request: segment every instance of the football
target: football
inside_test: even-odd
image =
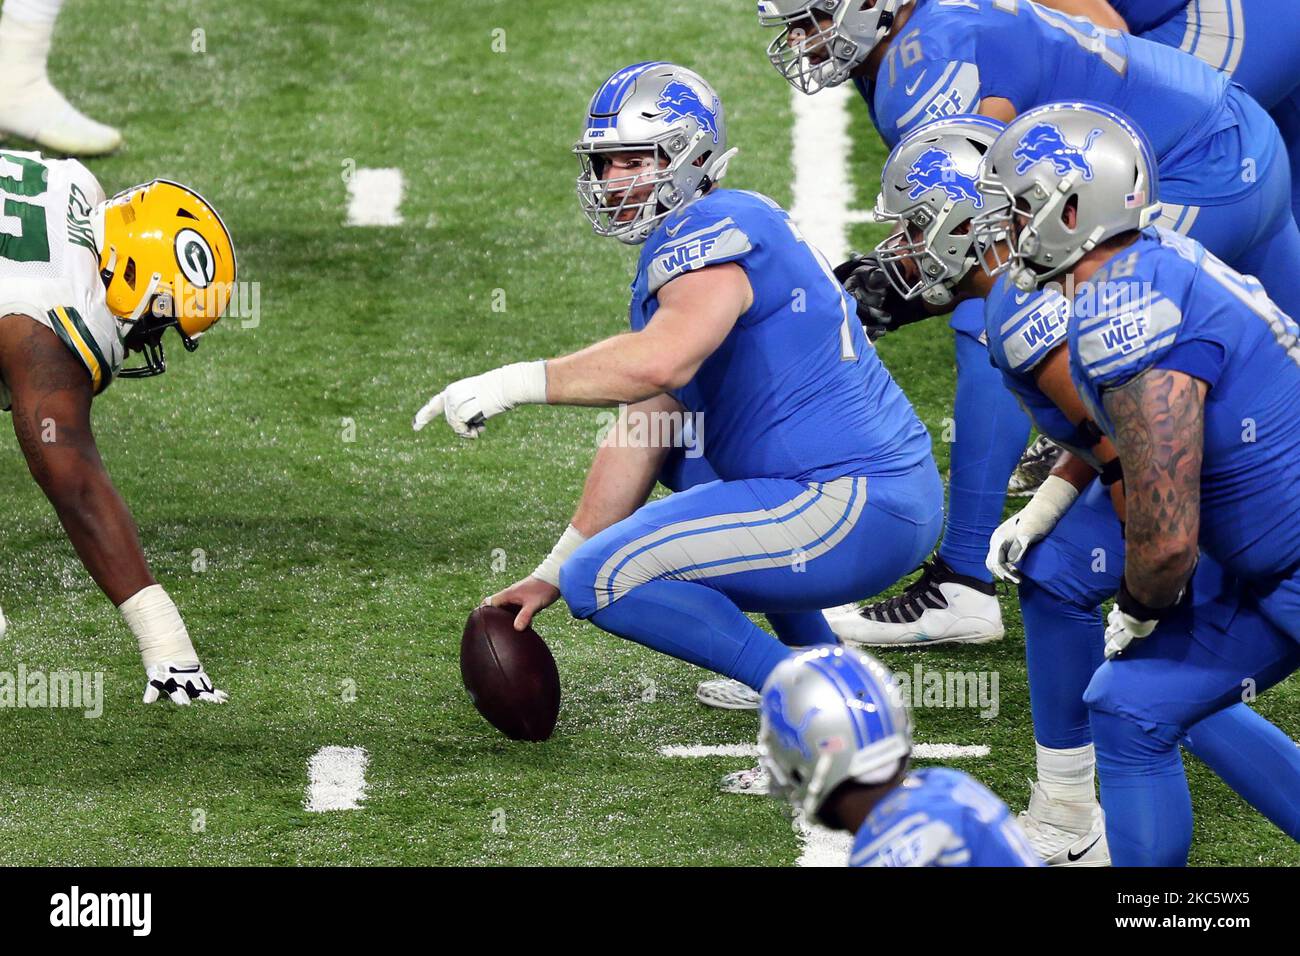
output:
[[[560,703],[559,675],[555,660],[545,642],[531,627],[520,632],[512,625],[519,608],[480,606],[471,613],[464,629],[461,646],[461,671],[463,682],[477,710],[494,726],[514,740],[545,741],[552,735],[558,716]]]

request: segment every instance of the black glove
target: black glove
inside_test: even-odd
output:
[[[836,277],[856,302],[858,316],[872,342],[889,331],[931,317],[920,299],[906,300],[894,289],[874,252],[864,255],[855,253],[833,270]]]

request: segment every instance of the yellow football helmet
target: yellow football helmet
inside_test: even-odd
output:
[[[141,351],[146,365],[121,371],[119,377],[145,377],[166,371],[161,338],[167,328],[176,327],[187,350],[194,351],[200,336],[223,316],[233,293],[237,274],[236,256],[230,234],[215,209],[193,190],[169,181],[159,180],[121,192],[104,204],[100,266],[109,310],[128,326],[124,339],[128,351]]]

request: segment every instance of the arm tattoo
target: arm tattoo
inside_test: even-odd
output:
[[[44,487],[52,475],[52,456],[60,451],[71,451],[86,465],[98,469],[100,461],[90,426],[89,412],[92,396],[89,376],[69,351],[48,329],[32,321],[30,330],[21,339],[12,360],[22,364],[21,374],[13,376],[13,424],[16,436],[34,478]]]
[[[1198,548],[1204,417],[1202,383],[1183,373],[1153,368],[1123,386],[1103,393],[1103,404],[1113,424],[1117,449],[1123,463],[1126,498],[1126,581],[1135,598],[1155,608],[1174,603],[1196,564]]]

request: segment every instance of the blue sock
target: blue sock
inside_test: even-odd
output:
[[[766,618],[783,644],[794,648],[802,648],[820,645],[839,645],[839,640],[820,611],[809,612],[767,613]]]
[[[1281,730],[1244,704],[1236,704],[1204,719],[1191,728],[1183,742],[1184,746],[1208,766],[1248,803],[1294,840],[1300,841],[1300,748]]]
[[[989,583],[993,578],[984,564],[991,534],[1002,521],[1007,484],[1027,444],[1030,426],[1028,417],[1002,381],[1000,372],[990,363],[987,349],[974,334],[959,331],[956,335],[957,383],[954,411],[954,440],[951,445],[947,521],[938,554],[954,571]],[[984,300],[971,300],[982,310]]]
[[[634,588],[613,603],[591,614],[589,619],[598,627],[666,654],[735,679],[758,691],[774,667],[792,653],[778,639],[757,626],[724,594],[705,585],[685,581],[656,580]]]
[[[1092,740],[1088,711],[1082,696],[1095,670],[1102,663],[1104,636],[1098,609],[1086,610],[1056,597],[1026,578],[1018,588],[1026,641],[1026,660],[1035,740],[1044,747],[1066,749],[1088,745]]]
[[[1106,818],[1106,831],[1112,862],[1116,866],[1185,866],[1193,832],[1191,799],[1178,746],[1145,732],[1136,721],[1095,710],[1090,714],[1101,787],[1101,802]]]

